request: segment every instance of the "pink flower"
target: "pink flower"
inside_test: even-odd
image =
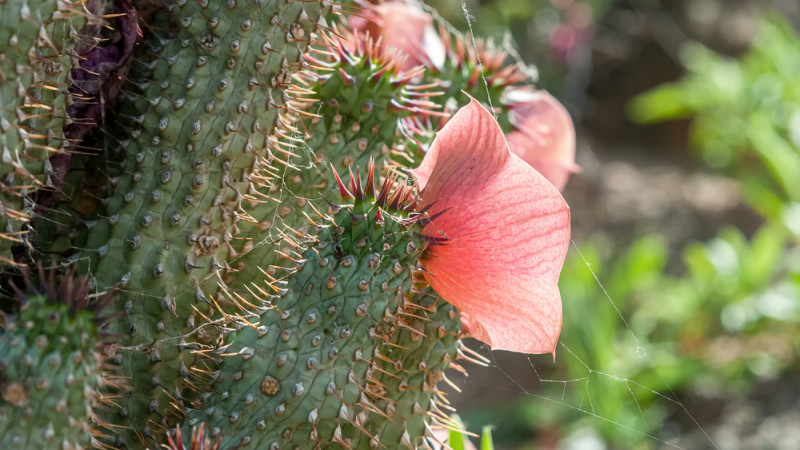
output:
[[[355,16],[350,19],[351,28],[369,33],[372,38],[376,40],[380,39],[380,45],[383,50],[393,49],[397,54],[398,58],[406,58],[398,64],[400,70],[405,71],[420,65],[431,67],[440,68],[444,65],[445,53],[444,45],[433,25],[433,17],[415,2],[390,1],[374,5],[369,5],[364,9],[362,17]]]
[[[498,72],[490,80],[496,77],[508,84],[503,101],[509,108],[509,120],[516,129],[507,136],[512,151],[542,174],[560,190],[564,188],[571,173],[579,172],[579,168],[575,163],[575,130],[568,112],[557,100],[544,91],[536,91],[528,87],[511,86],[524,79],[515,64],[503,67],[507,54],[482,44],[480,49],[474,49],[481,57],[484,68],[490,68],[490,72]],[[464,43],[460,41],[456,45],[451,42],[444,42],[434,28],[432,15],[422,9],[418,2],[411,0],[396,0],[366,6],[361,16],[353,16],[350,20],[351,28],[368,33],[374,39],[380,39],[380,48],[385,51],[396,52],[399,58],[398,69],[405,71],[420,65],[434,70],[443,68],[447,52],[454,52],[453,57],[464,58]],[[477,83],[481,72],[477,67],[469,83]],[[476,54],[468,52],[470,58],[477,58]],[[478,65],[475,59],[470,65]]]
[[[579,171],[579,167],[575,163],[575,130],[570,115],[558,101],[545,91],[535,91],[523,88],[512,91],[509,95],[510,106],[509,119],[516,130],[508,134],[507,138],[513,152],[543,175],[560,190],[564,189],[570,175]]]
[[[420,260],[427,272],[425,278],[436,292],[460,310],[465,328],[471,335],[495,348],[528,353],[553,353],[561,328],[561,303],[557,283],[570,238],[568,206],[556,188],[534,169],[511,153],[500,128],[492,116],[480,103],[473,99],[470,104],[459,110],[438,134],[422,163],[413,173],[422,189],[418,203],[434,218],[422,231],[427,236],[448,239],[443,245],[431,245]]]

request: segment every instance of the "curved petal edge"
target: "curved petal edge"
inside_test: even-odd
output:
[[[422,189],[419,204],[432,216],[443,213],[423,228],[424,235],[447,238],[446,244],[428,247],[421,261],[428,273],[426,279],[437,293],[464,313],[469,333],[495,348],[530,353],[550,353],[554,350],[561,327],[561,303],[557,283],[569,243],[569,210],[559,191],[540,174],[511,152],[501,130],[491,114],[474,99],[455,115],[439,133],[421,165],[414,173]]]

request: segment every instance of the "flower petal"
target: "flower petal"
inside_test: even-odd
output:
[[[565,187],[571,174],[580,172],[580,167],[570,160],[571,158],[562,156],[558,154],[548,153],[548,149],[541,147],[541,141],[531,139],[522,133],[515,130],[507,135],[508,142],[513,153],[514,153],[534,168],[546,178],[562,192]]]
[[[446,55],[443,42],[434,28],[432,15],[421,8],[417,2],[411,2],[390,1],[374,5],[368,6],[363,17],[354,16],[350,21],[350,27],[369,32],[374,39],[381,39],[380,44],[383,49],[395,49],[398,53],[398,57],[406,57],[399,66],[400,70],[408,70],[419,65],[440,68],[444,65]]]
[[[554,351],[561,325],[561,308],[557,282],[569,241],[569,209],[557,189],[535,170],[510,152],[499,126],[489,112],[474,99],[453,117],[437,136],[422,164],[414,173],[424,188],[420,195],[420,204],[428,207],[431,215],[446,211],[423,229],[425,235],[451,239],[444,245],[430,246],[421,262],[429,273],[426,278],[436,292],[467,315],[470,333],[495,348],[531,353],[545,353]]]
[[[575,130],[570,115],[558,101],[545,91],[530,91],[518,88],[517,92],[524,92],[525,99],[511,104],[509,119],[517,131],[508,134],[508,140],[512,151],[542,174],[562,191],[571,173],[576,173],[580,169],[575,163]]]

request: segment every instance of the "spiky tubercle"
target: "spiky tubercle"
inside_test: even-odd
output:
[[[463,91],[476,98],[486,98],[487,94],[494,99],[500,98],[506,88],[533,83],[536,79],[535,69],[513,59],[507,50],[498,46],[491,40],[473,38],[471,34],[465,34],[455,30],[438,15],[433,15],[439,31],[439,35],[444,45],[445,54],[444,65],[440,68],[430,68],[428,76],[439,79],[439,85],[447,89],[449,96],[456,97]]]
[[[492,105],[497,120],[504,132],[509,132],[515,129],[508,116],[509,110],[513,108],[518,100],[514,98],[516,92],[532,91],[538,76],[535,67],[527,65],[509,48],[498,45],[491,40],[477,38],[457,30],[434,11],[430,11],[434,25],[438,30],[444,52],[444,57],[441,67],[429,64],[423,74],[423,82],[433,84],[442,91],[442,98],[448,99],[445,109],[448,117],[458,109],[469,103],[469,98],[476,98],[488,106]],[[406,135],[412,137],[405,142],[413,159],[412,166],[417,166],[435,137],[435,133],[447,122],[433,115],[432,117],[412,117],[405,121],[404,127],[410,131]]]
[[[49,161],[51,156],[63,151],[67,145],[62,129],[70,123],[67,113],[68,106],[77,101],[69,92],[71,70],[79,66],[79,58],[76,49],[82,39],[78,32],[91,14],[76,4],[62,0],[27,0],[0,2],[0,98],[0,270],[10,265],[17,265],[11,252],[11,246],[29,247],[27,236],[27,224],[34,214],[34,191],[52,185],[53,168]]]
[[[108,390],[119,392],[122,386],[108,376],[105,360],[110,338],[104,331],[103,307],[110,301],[110,297],[90,300],[88,279],[75,279],[70,272],[57,282],[54,270],[46,273],[40,270],[40,284],[36,286],[30,282],[26,288],[17,292],[21,304],[18,314],[0,313],[0,447],[6,449],[40,448],[44,449],[81,448],[93,447],[97,442],[97,438],[107,431],[96,415],[113,402],[115,397]]]
[[[167,444],[162,446],[169,450],[220,450],[220,439],[218,438],[212,442],[205,429],[205,424],[199,424],[201,425],[192,427],[187,446],[183,438],[183,434],[181,428],[175,429],[175,435],[167,434]]]
[[[116,107],[115,124],[107,122],[95,145],[103,150],[102,158],[76,161],[64,190],[69,201],[52,213],[60,223],[73,210],[79,231],[52,232],[52,251],[78,263],[84,272],[92,274],[97,290],[118,290],[120,298],[116,308],[122,315],[114,331],[121,339],[115,362],[119,368],[117,376],[130,378],[133,389],[128,397],[118,399],[119,407],[102,418],[121,425],[107,443],[117,446],[157,445],[163,441],[163,430],[183,418],[171,403],[189,402],[195,367],[204,357],[194,352],[208,336],[197,328],[207,311],[221,270],[244,250],[233,237],[242,218],[237,212],[250,189],[250,176],[261,160],[282,168],[287,156],[275,148],[273,135],[282,128],[278,115],[286,109],[285,90],[313,31],[333,3],[291,0],[203,2],[179,0],[162,9],[171,17],[153,30],[138,56],[125,95]]]
[[[323,36],[327,45],[323,48],[314,48],[306,57],[311,70],[297,74],[298,83],[311,84],[311,90],[320,100],[320,104],[311,110],[320,117],[313,120],[304,119],[302,125],[308,146],[339,167],[348,167],[354,163],[362,165],[372,156],[378,164],[403,168],[413,167],[414,160],[401,137],[413,139],[413,134],[405,126],[408,119],[447,118],[448,114],[441,111],[448,96],[436,84],[422,80],[426,70],[420,67],[402,71],[397,64],[397,56],[392,49],[386,50],[368,34],[335,30],[336,34]],[[290,187],[304,189],[303,185]]]
[[[338,170],[346,170],[350,167],[366,167],[371,159],[384,174],[392,168],[404,168],[411,158],[399,143],[403,120],[413,115],[436,115],[438,105],[428,100],[437,93],[411,80],[420,72],[403,72],[366,36],[354,35],[336,28],[333,32],[320,34],[321,44],[315,45],[304,57],[306,69],[296,75],[290,102],[296,112],[286,117],[296,132],[281,137],[278,143],[293,152],[291,163],[286,168],[270,166],[265,160],[251,178],[255,188],[243,203],[245,220],[239,226],[240,234],[234,237],[248,243],[247,255],[228,264],[233,268],[222,281],[235,290],[259,275],[262,268],[275,275],[276,266],[283,266],[290,262],[285,256],[293,250],[283,236],[303,232],[308,225],[307,216],[315,214],[315,209],[325,209],[323,198],[335,195],[337,189],[331,166]],[[264,206],[278,204],[277,212]]]
[[[185,426],[205,422],[213,434],[222,436],[222,447],[249,445],[268,449],[288,448],[420,448],[434,420],[447,420],[436,406],[437,384],[458,353],[460,320],[452,307],[433,296],[417,296],[426,286],[415,274],[419,272],[418,259],[427,244],[416,215],[403,212],[411,210],[411,189],[402,185],[391,191],[395,178],[390,178],[378,192],[354,179],[349,190],[341,183],[340,188],[348,204],[333,206],[331,216],[316,217],[314,233],[296,241],[295,268],[286,278],[277,279],[266,275],[265,283],[253,283],[248,290],[257,295],[247,297],[226,293],[241,310],[235,315],[218,310],[213,323],[223,324],[221,346],[213,350],[222,356],[221,370],[205,374],[209,387],[196,386],[207,393],[195,407],[183,411],[189,416]]]

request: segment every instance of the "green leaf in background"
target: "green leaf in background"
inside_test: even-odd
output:
[[[465,450],[474,449],[475,447],[470,443],[468,438],[464,432],[451,429],[449,432],[447,445],[453,450]],[[480,449],[483,450],[494,450],[492,439],[492,426],[484,426],[482,430]],[[460,424],[463,428],[463,423],[458,415],[452,415],[451,420],[455,423]]]
[[[495,450],[493,445],[491,427],[485,426],[483,429],[481,441],[481,450]]]
[[[754,148],[774,177],[783,189],[790,201],[800,201],[800,159],[800,154],[797,148],[793,148],[791,144],[779,134],[774,127],[774,123],[761,112],[754,112],[750,118],[747,134]]]
[[[453,450],[465,450],[465,437],[463,433],[453,430],[449,431],[448,443],[449,447]]]
[[[541,364],[531,357],[540,384],[512,406],[505,404],[470,413],[468,422],[495,425],[495,438],[501,448],[544,448],[554,435],[561,446],[582,429],[590,429],[607,448],[656,448],[648,434],[661,437],[667,423],[679,428],[675,418],[688,413],[681,402],[699,392],[711,392],[728,402],[733,394],[747,393],[760,383],[784,376],[797,377],[800,312],[800,73],[800,37],[786,18],[770,14],[761,19],[758,35],[751,48],[738,58],[722,55],[699,43],[686,44],[679,55],[687,73],[678,81],[664,84],[634,99],[628,106],[629,116],[637,123],[646,124],[669,120],[692,118],[690,142],[708,167],[734,179],[741,185],[740,195],[764,221],[737,228],[721,218],[715,236],[678,247],[665,236],[652,233],[625,240],[625,248],[610,235],[600,234],[580,239],[567,257],[560,280],[564,319],[556,366]],[[462,450],[470,443],[461,433],[451,433],[451,447]],[[492,439],[485,427],[480,449],[492,449]],[[549,5],[537,1],[543,19]]]
[[[682,118],[687,118],[692,116],[694,112],[694,108],[686,102],[685,88],[681,83],[661,85],[656,89],[637,97],[629,104],[628,111],[629,116],[637,123],[642,124],[646,124]]]
[[[680,81],[661,85],[635,98],[629,105],[629,115],[636,123],[651,123],[689,117],[693,118],[691,142],[711,167],[724,170],[743,184],[746,198],[754,208],[772,220],[782,215],[782,209],[775,204],[774,191],[782,197],[782,201],[800,201],[800,119],[800,38],[784,16],[768,15],[762,22],[752,48],[739,60],[720,55],[697,43],[687,44],[682,51],[682,61],[688,72]]]
[[[447,445],[453,450],[466,450],[474,447],[470,446],[468,448],[469,441],[464,432],[450,428],[448,435],[448,440]],[[457,414],[450,415],[451,423],[456,424],[461,431],[466,429],[461,419]]]

